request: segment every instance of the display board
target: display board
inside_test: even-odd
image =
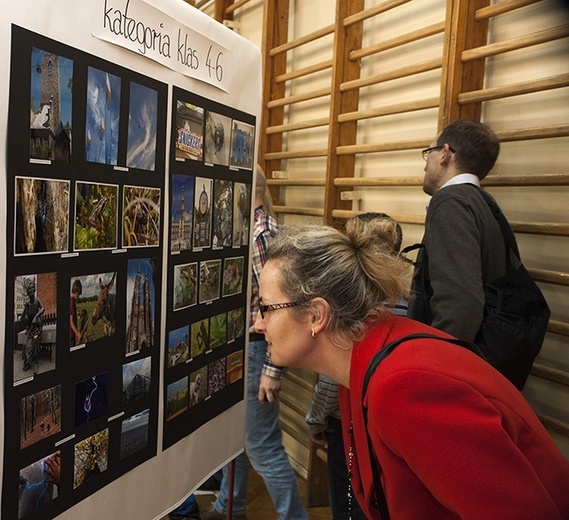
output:
[[[244,383],[249,287],[249,244],[255,139],[260,100],[260,57],[258,49],[181,1],[77,1],[71,14],[62,0],[23,3],[1,9],[6,56],[1,57],[3,105],[2,146],[6,158],[1,193],[5,280],[2,284],[4,354],[2,362],[2,518],[158,517],[181,500],[205,478],[241,450],[244,443]]]

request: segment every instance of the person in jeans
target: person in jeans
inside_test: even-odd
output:
[[[264,480],[280,520],[307,520],[308,516],[301,500],[295,474],[282,443],[282,433],[279,422],[279,409],[278,395],[282,386],[283,368],[273,365],[267,353],[267,342],[262,334],[255,333],[253,327],[259,308],[258,294],[260,273],[265,262],[267,244],[276,235],[278,226],[276,219],[271,215],[272,207],[266,184],[266,179],[261,168],[258,164],[256,173],[255,214],[253,231],[252,278],[249,349],[248,355],[247,394],[247,405],[245,451],[235,459],[235,469],[233,507],[233,520],[245,520],[247,487],[249,463]],[[228,500],[229,466],[224,466],[219,495],[211,509],[201,514],[201,520],[225,520]]]

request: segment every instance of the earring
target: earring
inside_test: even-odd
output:
[[[312,337],[312,338],[316,338],[317,336],[317,335],[314,330],[313,328],[311,333]]]

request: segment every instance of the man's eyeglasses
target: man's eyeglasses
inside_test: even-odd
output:
[[[288,302],[284,303],[280,303],[268,305],[263,304],[259,302],[259,310],[261,314],[262,319],[264,319],[266,313],[281,309],[293,307],[299,304],[296,302]]]
[[[429,154],[433,151],[441,149],[445,146],[444,145],[440,145],[438,146],[430,147],[423,150],[421,152],[423,160],[427,161]],[[449,146],[450,151],[455,154],[455,150],[453,148]]]

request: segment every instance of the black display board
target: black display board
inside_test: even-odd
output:
[[[247,311],[251,210],[255,132],[255,117],[196,95],[191,92],[173,87],[170,156],[170,215],[166,311],[166,342],[164,370],[164,449],[169,447],[233,405],[243,399],[244,389],[245,345],[249,322]]]
[[[13,25],[8,126],[7,181],[7,237],[5,377],[5,431],[2,518],[52,518],[156,454],[160,376],[162,267],[164,248],[165,171],[168,85]],[[73,321],[78,334],[71,333]]]

